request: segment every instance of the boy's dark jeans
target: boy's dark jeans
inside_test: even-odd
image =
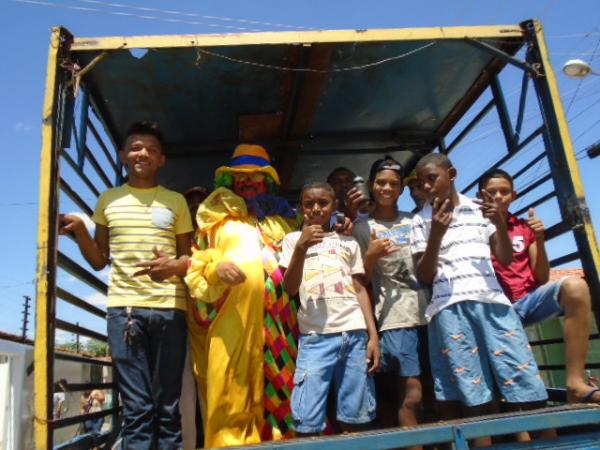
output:
[[[186,327],[185,312],[177,309],[170,309],[127,307],[113,307],[107,309],[107,334],[112,357],[117,374],[117,382],[123,405],[122,448],[129,450],[152,449],[153,445],[162,450],[182,448],[181,424],[179,410],[179,400],[181,392],[182,374],[186,352]]]

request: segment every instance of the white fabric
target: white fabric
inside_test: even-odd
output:
[[[424,315],[429,322],[433,316],[446,307],[455,303],[469,300],[510,305],[510,301],[504,294],[495,276],[491,260],[490,239],[497,229],[488,219],[484,218],[478,205],[465,196],[459,194],[459,204],[454,208],[452,221],[443,237],[438,258],[438,267],[433,281],[431,302]],[[427,205],[413,219],[411,238],[411,251],[413,255],[424,253],[431,229],[432,205]]]
[[[298,320],[300,332],[305,334],[312,333],[326,334],[367,328],[362,311],[358,302],[353,282],[352,275],[363,274],[364,268],[357,241],[352,237],[327,232],[322,242],[309,248],[304,262],[302,283],[299,290],[300,306],[298,313]],[[283,242],[282,255],[279,263],[284,269],[288,267],[297,242],[302,232],[297,231],[287,234]]]
[[[410,236],[413,214],[406,212],[398,212],[396,219],[390,221],[373,219],[359,220],[355,224],[353,233],[361,248],[363,259],[371,240],[371,231],[375,231],[377,238],[389,237],[400,250],[380,258],[377,262],[372,275],[372,282],[375,306],[375,314],[379,331],[416,326],[426,324],[424,314],[427,304],[427,293],[420,286],[416,278],[410,247]]]

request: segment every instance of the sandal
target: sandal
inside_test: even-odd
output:
[[[590,403],[595,393],[600,392],[600,388],[595,388],[591,390],[579,401],[582,403]]]

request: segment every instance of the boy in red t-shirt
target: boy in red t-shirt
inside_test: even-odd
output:
[[[484,173],[479,180],[479,192],[486,190],[507,213],[507,226],[514,253],[513,262],[508,266],[504,266],[492,255],[494,268],[498,279],[507,296],[513,303],[514,308],[521,318],[524,326],[531,325],[561,314],[565,315],[564,328],[565,356],[567,373],[567,398],[569,402],[600,402],[600,388],[588,385],[585,376],[585,365],[589,342],[591,314],[591,301],[589,289],[585,281],[578,277],[564,277],[557,281],[549,282],[550,267],[544,243],[544,226],[540,218],[535,216],[534,209],[530,207],[527,219],[518,218],[508,212],[509,205],[517,196],[511,175],[500,169],[493,169]]]

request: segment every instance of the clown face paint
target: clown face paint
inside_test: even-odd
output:
[[[233,173],[233,191],[238,195],[246,199],[253,198],[267,192],[267,186],[265,180],[264,174],[256,172],[252,173]]]

